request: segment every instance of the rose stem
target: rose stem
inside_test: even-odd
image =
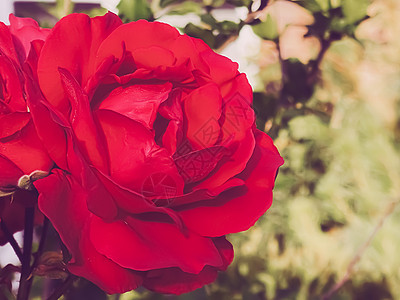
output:
[[[33,206],[25,208],[25,223],[23,245],[23,252],[21,272],[20,283],[18,291],[17,300],[27,300],[29,296],[30,288],[30,284],[28,284],[28,279],[30,275],[31,266],[30,266],[32,246],[33,235],[34,217],[35,209]]]
[[[76,276],[70,274],[67,278],[63,283],[63,284],[59,286],[47,300],[56,300],[60,298],[70,287],[76,278]]]
[[[0,225],[1,229],[5,235],[6,237],[20,261],[22,264],[23,256],[22,252],[17,242],[11,233],[3,220],[0,220]]]

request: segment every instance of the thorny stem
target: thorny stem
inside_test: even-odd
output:
[[[23,251],[21,272],[20,283],[18,291],[17,300],[27,300],[29,297],[30,288],[31,284],[28,282],[32,279],[29,279],[31,268],[30,264],[31,260],[32,245],[33,237],[34,218],[35,208],[33,207],[27,207],[25,210],[25,222],[23,246]]]
[[[15,253],[19,259],[22,264],[23,256],[22,252],[17,242],[11,233],[3,220],[0,220],[0,225],[1,229],[12,247]]]
[[[389,204],[385,212],[379,220],[377,224],[367,240],[364,243],[358,250],[348,266],[345,274],[342,279],[329,290],[326,294],[322,295],[321,300],[329,300],[345,283],[349,280],[350,276],[353,272],[356,265],[360,260],[362,256],[366,250],[370,245],[373,239],[382,227],[384,223],[388,218],[394,211],[396,207],[400,202],[400,201],[394,201]]]

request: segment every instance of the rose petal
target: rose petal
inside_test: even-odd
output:
[[[86,204],[87,192],[70,176],[66,176],[60,169],[55,169],[49,177],[33,182],[39,193],[38,201],[40,210],[48,217],[57,231],[58,231],[63,242],[75,257],[79,256],[79,243],[83,234],[82,230],[91,214],[88,209]],[[70,220],[73,215],[73,222]]]
[[[25,112],[13,112],[15,113],[11,113],[3,115],[0,114],[0,140],[4,138],[8,137],[14,134],[18,131],[22,130],[23,126],[24,128],[30,120],[31,118],[29,113]]]
[[[238,69],[238,64],[232,61],[228,58],[224,56],[217,54],[202,41],[197,39],[195,42],[197,47],[202,48],[201,50],[200,57],[208,64],[209,68],[209,74],[211,75],[212,81],[220,85],[235,78],[239,74]]]
[[[184,101],[184,107],[186,116],[187,128],[187,137],[194,146],[198,149],[207,148],[214,145],[219,138],[220,128],[218,121],[221,114],[221,103],[222,101],[218,87],[214,84],[209,84],[194,90]]]
[[[197,189],[190,192],[186,194],[180,196],[176,196],[172,202],[170,203],[170,207],[174,209],[178,212],[181,210],[191,209],[192,208],[202,206],[218,206],[222,204],[217,197],[221,193],[229,190],[233,188],[243,186],[245,185],[244,181],[238,178],[232,178],[223,184],[219,186],[214,189]]]
[[[255,140],[251,129],[246,133],[241,141],[235,143],[228,148],[231,152],[230,156],[228,161],[223,164],[209,177],[203,181],[198,184],[194,189],[212,189],[217,187],[236,175],[243,171],[246,167],[247,163],[251,156],[252,156],[255,144]]]
[[[75,275],[84,277],[103,289],[107,294],[122,293],[136,289],[141,285],[143,280],[140,272],[136,272],[122,267],[98,252],[93,246],[86,232],[85,237],[81,237],[80,246],[79,260],[76,259],[74,263],[68,265],[68,270]]]
[[[150,23],[145,20],[139,20],[139,21],[126,24],[120,26],[107,37],[99,48],[97,58],[97,63],[102,61],[111,54],[115,56],[118,59],[123,58],[124,48],[122,43],[123,41],[126,51],[133,53],[135,49],[148,48],[154,46],[160,47],[165,49],[169,49],[169,46],[179,35],[178,31],[174,28],[164,23],[154,22]]]
[[[98,66],[95,62],[97,49],[106,37],[119,26],[123,23],[116,15],[109,13],[103,16],[91,18],[84,14],[72,14],[65,17],[56,24],[49,35],[45,44],[42,49],[38,64],[38,76],[41,88],[48,101],[64,113],[68,111],[68,103],[63,90],[58,68],[67,69],[77,80],[84,87],[88,80],[95,72]]]
[[[217,277],[218,271],[224,271],[232,261],[233,257],[233,246],[223,237],[213,239],[213,241],[218,250],[223,261],[223,265],[221,267],[217,268],[209,266],[205,266],[203,270],[198,274],[192,274],[186,273],[177,268],[171,268],[148,271],[144,279],[143,285],[148,289],[158,293],[177,294],[187,293],[214,281]]]
[[[191,152],[180,157],[175,159],[174,161],[178,169],[180,175],[182,176],[186,183],[190,183],[202,180],[210,174],[216,166],[223,156],[227,155],[229,153],[228,149],[221,146],[216,146],[208,148]]]
[[[178,172],[172,160],[169,156],[165,149],[160,148],[154,141],[154,135],[146,128],[141,124],[117,113],[103,109],[99,109],[96,113],[106,138],[110,157],[110,168],[111,176],[115,181],[124,186],[137,192],[141,193],[146,179],[156,173],[161,172],[171,177],[176,185],[176,194],[181,194],[183,189],[183,181]]]
[[[95,124],[89,104],[89,100],[75,79],[68,70],[60,68],[59,70],[65,92],[70,102],[71,106],[70,121],[74,134],[79,142],[79,145],[81,150],[94,166],[105,173],[109,173],[109,167],[108,154],[105,143],[105,139],[100,135],[98,126]]]
[[[277,170],[283,161],[273,144],[271,139],[264,133],[256,130],[256,147],[245,171],[243,175],[247,188],[247,192],[243,195],[238,196],[226,202],[221,206],[199,207],[192,209],[181,211],[180,215],[188,228],[204,236],[219,236],[230,233],[246,230],[252,226],[258,219],[270,206],[272,202],[272,191]]]
[[[172,66],[176,63],[176,59],[171,51],[160,47],[152,46],[151,47],[141,48],[133,50],[132,53],[133,58],[137,67],[137,68],[154,69],[160,66],[163,67],[168,67]]]
[[[97,170],[93,168],[93,171],[112,197],[117,205],[126,212],[130,214],[136,214],[139,218],[142,214],[148,216],[149,213],[155,213],[159,216],[165,216],[169,217],[170,221],[178,226],[178,228],[183,228],[183,224],[181,220],[177,214],[173,210],[163,207],[159,207],[153,204],[153,202],[144,197],[144,196],[127,189],[121,186],[115,182],[110,178],[106,176]],[[98,202],[95,197],[91,197],[93,202]]]
[[[0,170],[2,170],[0,173],[0,190],[2,187],[15,186],[16,186],[20,177],[24,174],[22,170],[6,157],[0,154]]]
[[[202,270],[205,265],[222,266],[223,263],[219,254],[211,240],[197,235],[190,232],[184,234],[173,224],[143,221],[133,218],[127,217],[126,223],[121,221],[117,222],[107,223],[98,218],[93,218],[90,226],[92,243],[98,251],[123,267],[141,271],[145,271],[155,269],[173,267],[178,267],[185,272],[197,274]]]
[[[13,138],[6,142],[0,141],[0,154],[6,157],[21,169],[25,174],[29,174],[35,170],[49,171],[52,166],[52,162],[49,158],[38,137],[32,121],[29,121],[25,127],[18,132],[18,135],[12,136]]]
[[[59,234],[62,240],[72,255],[72,260],[68,266],[69,270],[75,275],[84,277],[96,284],[109,293],[122,293],[137,288],[141,283],[141,277],[133,271],[125,269],[98,253],[90,242],[87,225],[92,215],[89,211],[86,205],[87,191],[81,186],[70,176],[66,176],[59,170],[55,170],[53,174],[34,183],[39,192],[39,206],[42,212],[48,217]],[[73,222],[71,222],[71,216],[73,216]]]
[[[190,70],[190,60],[179,60],[172,66],[168,66],[159,65],[153,69],[141,68],[137,70],[133,73],[121,77],[121,82],[126,83],[133,79],[151,80],[155,80],[168,81],[178,85],[186,84],[190,86],[191,85],[195,85],[195,79],[192,72]]]
[[[27,112],[27,106],[23,95],[22,86],[23,78],[21,77],[20,72],[15,62],[12,61],[9,57],[2,54],[3,49],[0,49],[0,72],[1,76],[0,81],[0,88],[2,89],[0,92],[0,97],[2,96],[4,102],[8,104],[9,108],[15,111]]]
[[[34,20],[30,18],[19,18],[10,13],[9,19],[10,23],[9,27],[11,34],[15,37],[14,42],[19,53],[22,58],[21,63],[25,60],[29,53],[31,48],[31,42],[35,40],[40,40],[44,41],[47,37],[50,32],[50,29],[44,28],[39,27],[38,23]]]
[[[118,209],[112,196],[108,192],[94,173],[78,148],[76,139],[70,129],[67,128],[65,132],[68,140],[67,145],[67,157],[68,171],[88,193],[86,199],[88,209],[96,215],[110,221],[114,220],[118,213]]]
[[[4,55],[8,57],[14,61],[15,63],[18,62],[18,57],[9,28],[4,23],[0,22],[0,51],[4,53]]]
[[[223,117],[222,132],[223,134],[222,141],[226,141],[232,138],[232,142],[237,141],[242,141],[247,133],[247,130],[253,126],[255,121],[255,114],[252,105],[252,91],[245,75],[241,74],[234,79],[222,87],[223,101],[222,113]]]
[[[186,273],[177,268],[173,268],[153,270],[147,272],[145,279],[144,277],[143,286],[146,288],[157,293],[172,294],[181,295],[179,294],[187,293],[202,287],[207,284],[211,283],[216,280],[218,273],[218,269],[211,267],[207,266],[198,274],[194,274]]]
[[[31,79],[26,82],[26,88],[27,92],[30,96],[28,99],[28,103],[31,116],[35,125],[37,134],[44,147],[51,158],[59,167],[65,170],[67,169],[67,138],[63,126],[67,126],[66,121],[61,119],[61,117],[43,100],[43,96],[35,85]]]
[[[32,78],[34,78],[35,82],[38,82],[37,73],[37,69],[38,59],[42,48],[44,44],[44,41],[40,40],[36,40],[32,42],[31,41],[31,46],[30,51],[27,58],[25,62],[29,67],[31,69],[33,74]],[[30,80],[29,78],[25,80]]]
[[[208,64],[204,61],[200,54],[196,45],[198,39],[190,37],[186,35],[180,35],[169,48],[174,54],[178,59],[186,58],[190,60],[191,65],[187,67],[192,70],[196,70],[201,71],[209,75],[211,69],[214,67],[212,63]]]
[[[166,83],[164,84],[159,84],[147,85],[137,84],[126,87],[120,87],[113,90],[107,98],[102,101],[99,108],[111,110],[141,123],[151,130],[156,117],[159,105],[165,100],[167,99],[172,87],[172,83]]]

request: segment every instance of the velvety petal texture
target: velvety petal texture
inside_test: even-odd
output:
[[[255,116],[252,107],[252,90],[244,74],[239,73],[237,64],[214,52],[202,41],[181,34],[174,28],[166,24],[141,20],[123,25],[116,15],[109,13],[104,16],[93,18],[80,14],[72,14],[59,21],[51,31],[43,45],[38,45],[40,52],[37,68],[39,87],[28,84],[28,91],[36,96],[28,101],[37,133],[47,152],[57,165],[50,176],[34,182],[39,194],[39,207],[52,223],[72,256],[68,264],[70,272],[84,277],[98,285],[108,293],[121,293],[142,286],[157,292],[175,294],[189,292],[215,280],[219,271],[224,271],[233,260],[233,249],[225,235],[250,228],[272,204],[272,192],[277,171],[284,162],[269,136],[255,128]],[[19,123],[4,129],[4,136],[30,124],[23,115],[18,115]],[[19,163],[12,161],[14,170],[24,172]],[[1,165],[11,163],[0,160]]]

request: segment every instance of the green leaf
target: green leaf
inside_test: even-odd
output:
[[[345,18],[349,24],[351,24],[355,23],[360,20],[361,20],[367,16],[367,9],[371,1],[367,0],[342,0],[342,7]]]
[[[225,0],[204,0],[202,1],[204,6],[212,7],[214,8],[222,6],[225,2]]]
[[[239,30],[239,24],[236,23],[231,21],[223,21],[218,24],[219,28],[222,32],[229,33],[238,32]]]
[[[230,34],[220,33],[215,38],[214,49],[218,49],[219,48],[229,39],[231,35]]]
[[[210,30],[204,29],[191,23],[190,23],[186,25],[184,29],[184,33],[188,34],[190,36],[201,39],[206,43],[212,48],[215,46],[215,37]]]
[[[319,5],[323,11],[327,11],[331,8],[330,4],[330,0],[315,0]]]
[[[211,28],[216,29],[218,27],[217,23],[218,23],[216,19],[210,14],[204,14],[200,16],[202,22],[211,26]]]
[[[181,2],[181,0],[161,0],[160,3],[160,7],[163,8],[164,8],[169,5],[179,2]]]
[[[190,13],[200,14],[202,11],[202,7],[200,3],[189,1],[187,1],[173,7],[168,13],[168,15],[184,15]]]
[[[341,33],[346,33],[348,28],[348,23],[345,19],[337,17],[333,17],[331,20],[329,28],[330,31]]]
[[[297,2],[299,5],[305,8],[311,12],[320,12],[322,9],[318,2],[315,0],[301,0]]]
[[[255,34],[256,34],[263,39],[268,40],[275,40],[279,35],[277,25],[274,19],[268,13],[266,20],[257,25],[253,25],[252,28]]]
[[[136,21],[140,19],[144,19],[151,20],[153,19],[153,15],[148,3],[146,0],[120,0],[122,1],[118,4],[119,14],[119,15],[124,22]]]
[[[296,140],[313,140],[326,141],[329,139],[328,128],[317,116],[313,115],[307,115],[305,116],[300,116],[293,119],[289,121],[289,127],[290,135]]]
[[[249,7],[252,1],[250,0],[227,0],[227,4],[228,3],[237,7],[243,7],[241,6]]]
[[[225,0],[212,0],[211,6],[215,8],[220,7],[225,4]]]
[[[85,13],[91,17],[102,16],[107,13],[108,10],[102,7],[97,7],[95,8],[94,8],[88,11],[83,11],[81,12]]]

